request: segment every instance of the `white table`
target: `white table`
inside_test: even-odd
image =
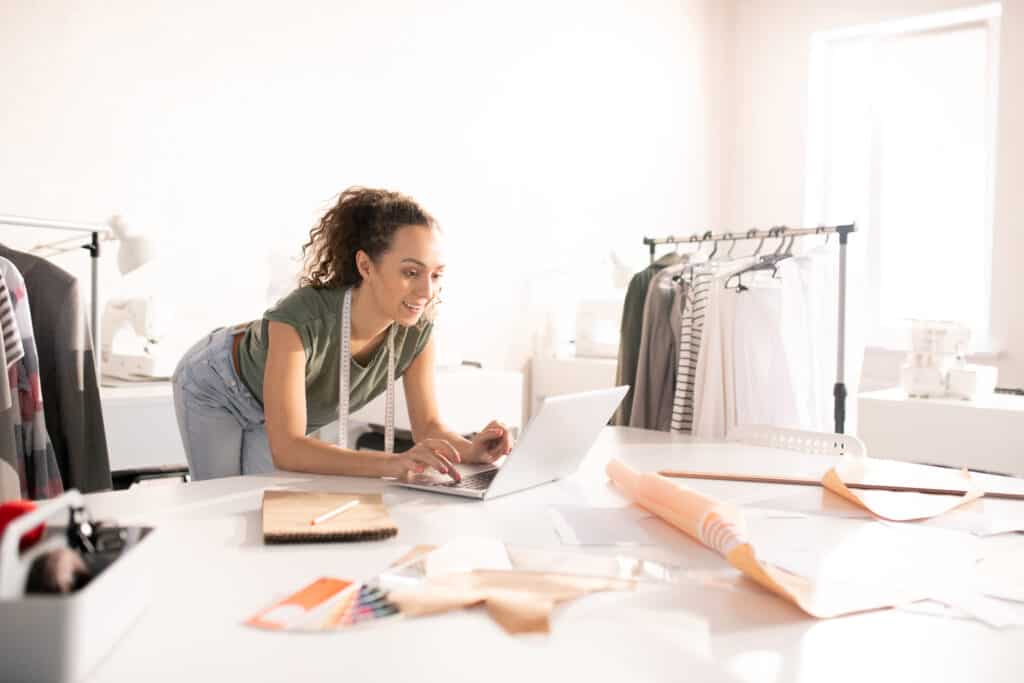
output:
[[[1020,681],[1024,666],[1024,629],[995,630],[978,623],[887,610],[828,620],[816,620],[733,573],[722,558],[669,527],[657,527],[657,545],[588,550],[632,555],[722,575],[714,587],[693,583],[673,585],[656,594],[595,595],[555,612],[551,636],[507,636],[479,610],[324,634],[267,633],[240,625],[245,617],[322,575],[359,579],[374,575],[415,544],[444,542],[460,535],[487,535],[518,545],[565,549],[548,520],[547,504],[621,505],[625,499],[604,478],[603,465],[613,455],[648,472],[665,466],[756,468],[779,473],[824,472],[833,459],[732,444],[700,444],[681,436],[623,428],[607,428],[579,471],[568,479],[491,501],[479,502],[396,488],[378,480],[292,475],[234,478],[87,496],[91,509],[100,517],[153,522],[160,529],[156,554],[164,558],[154,574],[159,588],[147,612],[88,680],[95,682],[132,680],[159,681],[452,681],[640,680],[858,681]],[[382,491],[401,532],[397,538],[373,543],[266,547],[260,542],[260,491],[271,485],[338,491]],[[739,500],[794,487],[721,482],[691,482],[694,487],[718,497]],[[1024,511],[1022,503],[992,501],[997,509]],[[990,539],[987,543],[1020,541],[1013,536]]]

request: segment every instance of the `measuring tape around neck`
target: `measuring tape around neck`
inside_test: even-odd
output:
[[[350,377],[352,357],[351,352],[351,310],[352,288],[348,287],[345,292],[342,307],[340,356],[339,363],[339,391],[337,445],[342,448],[348,448],[348,424],[351,381]],[[395,377],[395,359],[394,346],[395,326],[393,322],[387,335],[388,372],[387,376],[385,410],[385,453],[394,453]]]

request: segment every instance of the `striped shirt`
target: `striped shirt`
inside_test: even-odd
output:
[[[685,304],[681,320],[681,328],[676,379],[672,413],[671,428],[672,432],[692,433],[694,409],[695,379],[708,294],[713,278],[710,269],[697,267],[691,270],[688,277],[684,275]]]
[[[2,335],[7,370],[24,357],[24,348],[21,335],[15,315],[13,296],[8,288],[6,280],[0,270],[0,331]]]

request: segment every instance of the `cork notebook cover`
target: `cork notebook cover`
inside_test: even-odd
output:
[[[263,495],[262,510],[262,526],[264,542],[268,544],[281,543],[356,541],[383,539],[396,535],[398,530],[383,503],[381,494],[336,493],[303,491],[266,490]],[[312,520],[352,500],[359,500],[358,505],[314,526]]]

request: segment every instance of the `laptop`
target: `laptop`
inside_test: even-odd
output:
[[[456,465],[463,477],[459,483],[435,472],[419,475],[408,481],[395,481],[398,486],[483,500],[524,490],[568,476],[578,468],[628,390],[628,385],[614,388],[554,396],[544,399],[538,413],[532,418],[501,466]]]

